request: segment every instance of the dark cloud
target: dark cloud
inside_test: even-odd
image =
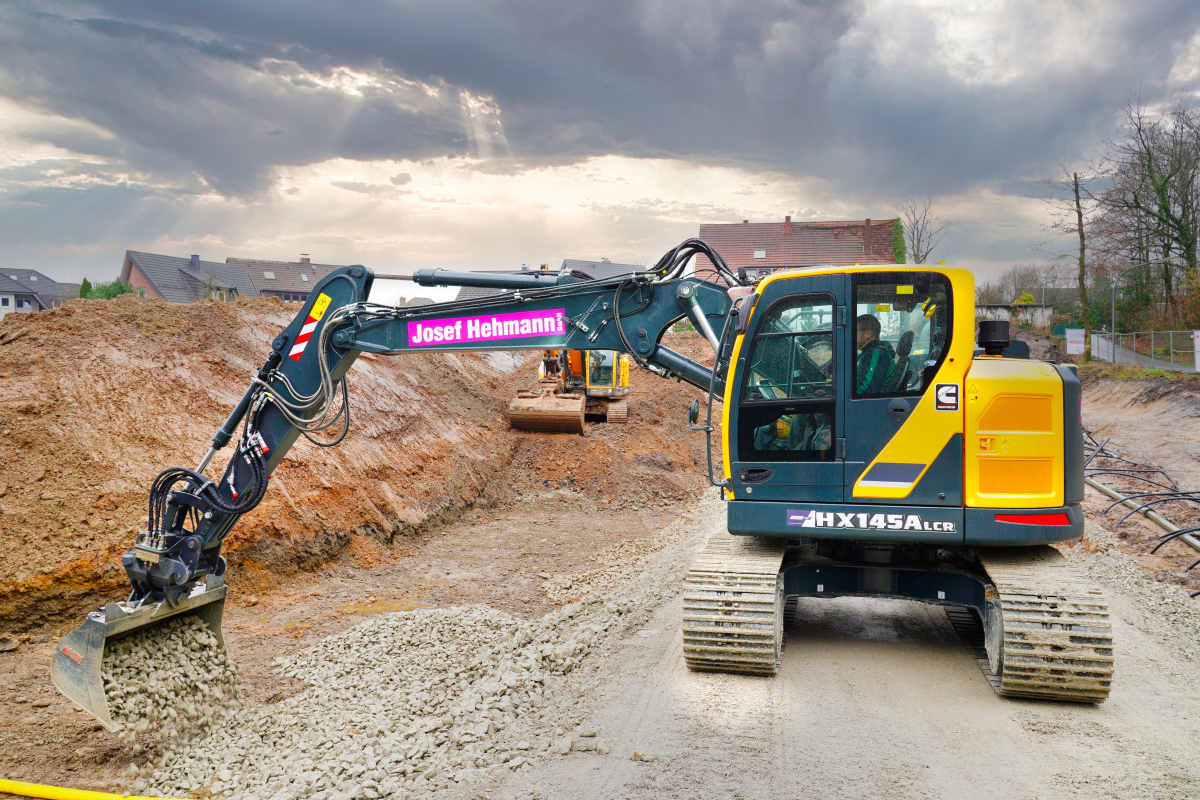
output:
[[[958,194],[984,185],[999,194],[1028,200],[1048,195],[1038,180],[1060,164],[1089,156],[1130,92],[1154,102],[1186,87],[1168,85],[1167,75],[1200,26],[1200,3],[1171,1],[983,4],[973,12],[852,0],[615,0],[603,3],[565,3],[546,0],[363,0],[350,5],[318,0],[208,0],[203,3],[147,3],[143,0],[11,1],[0,6],[0,96],[53,116],[21,127],[14,136],[74,154],[6,168],[0,175],[0,232],[30,243],[65,211],[87,217],[67,238],[81,242],[108,223],[106,238],[156,233],[187,218],[179,197],[208,191],[253,202],[269,188],[276,167],[306,165],[335,158],[424,160],[441,156],[482,156],[463,168],[501,176],[596,155],[661,156],[825,178],[832,198],[886,219],[897,197]],[[986,218],[958,224],[950,240],[960,252],[991,246]],[[406,180],[337,181],[334,187],[379,197],[395,197]]]
[[[1010,79],[971,81],[940,68],[936,58],[947,46],[923,11],[876,21],[851,0],[750,2],[617,0],[606,3],[564,3],[535,0],[358,3],[351,7],[314,0],[218,0],[189,4],[101,0],[85,5],[10,4],[0,11],[0,91],[68,117],[86,119],[116,135],[137,167],[196,174],[223,193],[242,194],[262,189],[273,165],[310,163],[337,156],[360,159],[476,153],[482,146],[478,131],[465,121],[459,91],[495,99],[511,151],[525,160],[576,158],[599,154],[660,155],[763,167],[837,178],[851,191],[940,192],[1043,172],[1056,161],[1075,158],[1110,120],[1121,94],[1137,87],[1161,88],[1174,56],[1200,23],[1200,6],[1166,2],[1076,10],[1082,16],[1106,14],[1092,52],[1047,63],[1044,52],[1060,46],[1043,15],[1007,14],[996,38],[1016,40],[1008,56],[1019,73]],[[340,69],[378,81],[346,92]],[[912,49],[910,59],[887,56],[888,45]],[[405,80],[419,81],[441,93],[435,99]],[[986,57],[962,62],[987,73]]]

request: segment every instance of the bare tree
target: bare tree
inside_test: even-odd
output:
[[[1129,103],[1125,109],[1125,123],[1116,138],[1108,143],[1105,164],[1111,186],[1099,194],[1102,214],[1096,238],[1112,267],[1144,265],[1130,276],[1137,285],[1151,288],[1151,300],[1161,300],[1173,328],[1180,309],[1178,262],[1182,261],[1185,290],[1195,286],[1200,277],[1198,259],[1200,247],[1200,111],[1181,102],[1159,118],[1151,115],[1141,104]]]
[[[1097,202],[1089,189],[1089,184],[1095,177],[1090,171],[1083,173],[1060,166],[1058,175],[1052,180],[1045,181],[1057,195],[1048,199],[1054,220],[1049,229],[1061,236],[1067,236],[1074,240],[1070,249],[1075,250],[1074,259],[1077,264],[1077,276],[1080,308],[1084,329],[1084,359],[1090,361],[1091,312],[1088,294],[1088,222],[1096,210]],[[1068,254],[1061,251],[1056,258],[1063,259]]]
[[[976,283],[976,302],[980,305],[1012,304],[1032,302],[1025,298],[1032,298],[1033,303],[1044,303],[1048,299],[1054,302],[1058,300],[1053,291],[1061,282],[1061,278],[1054,267],[1031,263],[1013,265],[994,280]],[[1047,289],[1051,289],[1051,295],[1047,298]]]
[[[899,204],[898,209],[902,219],[909,263],[920,264],[927,263],[930,255],[946,234],[947,224],[931,215],[932,200],[927,196],[923,201],[908,197]]]

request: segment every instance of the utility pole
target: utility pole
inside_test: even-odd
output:
[[[1086,243],[1080,192],[1080,183],[1079,174],[1075,172],[1072,177],[1079,244],[1078,267],[1078,278],[1080,298],[1084,327],[1084,341],[1085,345],[1084,356],[1085,362],[1091,360],[1091,331],[1090,310],[1087,293],[1086,276]],[[1115,308],[1115,290],[1114,292],[1114,310]],[[1044,289],[1043,291],[1043,305],[1044,303]]]

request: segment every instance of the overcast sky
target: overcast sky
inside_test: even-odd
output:
[[[1131,95],[1153,104],[1200,93],[1200,3],[1120,0],[776,2],[701,0],[618,0],[614,2],[329,0],[138,0],[35,2],[8,0],[0,8],[0,239],[8,262],[66,280],[115,278],[125,248],[223,261],[228,256],[365,264],[382,271],[427,266],[492,269],[573,258],[649,262],[707,222],[892,218],[903,197],[929,195],[952,231],[935,257],[975,269],[983,278],[1017,262],[1037,260],[1046,216],[1041,178],[1093,155]]]

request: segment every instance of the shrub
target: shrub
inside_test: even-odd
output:
[[[108,282],[103,282],[93,285],[85,278],[81,285],[80,298],[107,300],[125,294],[136,294],[144,296],[144,292],[128,282],[119,279]]]

